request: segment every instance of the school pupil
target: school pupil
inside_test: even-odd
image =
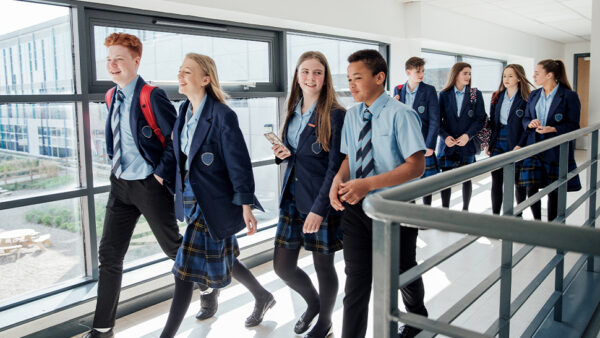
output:
[[[337,101],[328,62],[321,52],[309,51],[302,54],[297,63],[287,104],[287,113],[282,134],[285,146],[273,146],[277,163],[288,162],[282,184],[279,220],[275,239],[274,270],[281,279],[302,297],[307,304],[307,308],[295,325],[294,330],[295,334],[302,334],[310,328],[311,324],[318,315],[318,320],[306,337],[327,337],[332,331],[332,314],[338,290],[338,279],[334,264],[335,252],[342,249],[340,222],[341,214],[330,207],[329,192],[333,178],[337,172],[344,157],[340,152],[340,140],[345,111]],[[301,246],[312,252],[319,288],[317,292],[308,275],[298,267],[298,258]]]
[[[388,72],[387,64],[379,52],[375,50],[360,50],[349,56],[348,77],[350,91],[357,104],[347,111],[343,125],[340,151],[347,155],[333,181],[329,196],[333,209],[344,211],[342,223],[346,280],[343,315],[342,338],[364,337],[367,329],[368,308],[372,282],[372,220],[362,210],[362,201],[369,192],[401,184],[420,177],[424,171],[426,146],[421,133],[421,125],[418,115],[409,107],[395,100],[385,93],[384,87]],[[401,227],[400,250],[400,271],[404,272],[416,265],[416,245],[418,228]],[[401,290],[405,306],[409,312],[427,316],[427,311],[424,304],[424,287],[421,277]],[[413,337],[421,330],[405,325],[399,329],[399,337]]]
[[[254,194],[255,187],[250,157],[235,112],[225,104],[226,95],[220,88],[215,62],[209,57],[201,54],[188,53],[178,72],[179,91],[188,98],[180,107],[173,134],[173,147],[177,166],[175,207],[178,219],[185,220],[188,224],[172,270],[175,276],[175,291],[168,318],[161,337],[173,337],[180,325],[190,304],[194,282],[199,284],[202,295],[210,298],[210,308],[205,309],[211,317],[216,311],[219,290],[229,284],[232,276],[247,288],[255,298],[255,308],[245,322],[245,326],[252,327],[260,324],[267,310],[274,306],[275,301],[271,293],[263,288],[248,269],[237,259],[239,248],[235,234],[246,227],[250,236],[257,231],[257,222],[252,213],[251,208],[263,210]]]
[[[421,131],[427,147],[425,155],[426,167],[422,178],[434,175],[440,171],[436,155],[434,151],[438,136],[440,124],[440,117],[439,104],[435,87],[423,82],[425,67],[425,59],[417,57],[410,57],[405,64],[405,68],[408,78],[407,82],[394,88],[394,98],[411,107],[417,112],[421,120]],[[423,196],[423,203],[427,205],[431,205],[432,199],[432,195]]]
[[[577,93],[572,90],[567,77],[564,63],[560,60],[545,59],[539,62],[536,66],[534,74],[534,82],[541,87],[533,91],[530,96],[522,123],[527,130],[525,145],[529,145],[538,142],[579,129],[580,111],[581,106]],[[527,189],[527,195],[531,196],[541,189],[558,179],[559,169],[559,145],[523,161],[520,172],[519,184]],[[547,213],[549,222],[556,218],[558,207],[558,190],[554,189],[548,196]],[[576,191],[582,189],[578,174],[567,182],[567,191]],[[574,157],[573,141],[569,145],[568,170],[572,171],[577,168]]]
[[[479,151],[478,146],[473,139],[483,127],[487,117],[481,92],[475,88],[471,88],[471,67],[468,63],[458,62],[452,67],[447,84],[439,94],[439,100],[441,121],[439,133],[440,139],[438,146],[438,159],[441,170],[446,171],[476,162],[474,157]],[[472,184],[469,180],[462,183],[463,210],[468,210],[472,192]],[[449,208],[451,196],[451,187],[441,191],[442,203],[443,207]]]
[[[487,155],[493,157],[514,150],[518,149],[524,145],[526,135],[523,128],[522,121],[532,85],[527,78],[523,66],[516,64],[509,64],[504,68],[501,81],[498,90],[492,94],[492,101],[490,107],[490,128],[492,132],[488,148],[486,150]],[[500,214],[501,207],[503,202],[503,169],[498,169],[491,173],[492,179],[491,192],[492,210],[494,214]],[[520,162],[515,164],[515,196],[518,204],[526,199],[526,188],[518,185],[518,177]],[[531,206],[535,218],[539,219],[540,207]]]

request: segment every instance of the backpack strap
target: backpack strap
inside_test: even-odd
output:
[[[108,90],[105,94],[105,102],[107,106],[108,111],[110,112],[112,101],[116,87],[116,86]]]
[[[474,106],[477,100],[477,88],[470,88],[470,101],[473,106]]]
[[[150,98],[152,92],[156,87],[145,83],[141,90],[140,95],[140,103],[141,109],[146,120],[149,126],[162,144],[163,148],[166,146],[166,141],[156,121],[151,102]]]

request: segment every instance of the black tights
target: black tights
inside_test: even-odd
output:
[[[501,208],[503,201],[503,169],[499,169],[492,172],[491,198],[492,204],[492,210],[494,214],[500,214]],[[517,203],[523,202],[526,198],[526,188],[517,186],[515,188],[515,196]],[[516,215],[520,217],[522,215]]]
[[[472,193],[472,183],[470,180],[463,182],[462,187],[463,210],[468,210],[469,205]],[[449,208],[451,196],[451,188],[448,188],[441,191],[442,207]]]
[[[308,275],[298,267],[297,263],[300,250],[292,250],[279,247],[276,247],[274,257],[274,269],[276,273],[290,288],[299,293],[306,302],[308,306],[306,313],[311,317],[319,312],[319,317],[317,323],[313,329],[316,332],[322,332],[328,328],[331,322],[331,318],[337,295],[338,289],[338,280],[336,271],[334,265],[334,254],[326,254],[315,252],[312,253],[319,286],[319,294],[315,289]]]
[[[167,322],[161,334],[160,338],[169,338],[174,337],[185,316],[192,298],[194,282],[184,281],[175,276],[175,291]],[[232,270],[232,276],[249,290],[257,301],[261,301],[270,296],[270,293],[262,287],[246,266],[236,258]]]
[[[558,191],[554,190],[548,194],[547,208],[548,222],[550,222],[557,217],[558,197]],[[533,215],[536,220],[541,220],[541,202],[539,201],[532,205],[531,207]],[[538,187],[528,186],[527,191],[528,198],[532,196],[538,192]]]

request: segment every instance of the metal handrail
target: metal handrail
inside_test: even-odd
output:
[[[418,337],[430,337],[438,333],[471,337],[493,336],[498,335],[502,338],[509,336],[510,319],[550,273],[554,271],[555,290],[525,331],[525,336],[533,335],[550,312],[554,309],[554,321],[562,321],[562,303],[564,290],[571,284],[587,261],[587,271],[594,271],[594,255],[600,256],[600,230],[594,228],[600,208],[596,208],[596,198],[598,163],[598,140],[600,123],[587,127],[469,165],[369,195],[363,203],[364,210],[373,220],[373,254],[374,296],[374,337],[395,337],[398,321],[429,331],[421,333]],[[398,288],[405,286],[445,260],[461,251],[476,240],[476,235],[502,240],[501,262],[500,267],[436,320],[413,314],[401,312],[398,308]],[[479,214],[415,204],[409,202],[421,197],[488,173],[503,168],[504,186],[503,216]],[[399,246],[400,226],[425,227],[468,235],[415,267],[399,275]],[[555,147],[560,147],[559,179],[514,207],[514,183],[515,163]],[[456,327],[449,324],[498,281],[500,281],[500,301],[499,316],[495,323],[483,333]],[[511,302],[512,269],[534,249],[533,245],[558,249],[556,254],[517,297]],[[558,190],[558,216],[552,223],[512,217],[515,211],[519,213],[554,190]],[[569,142],[591,133],[591,145],[590,159],[575,170],[568,172]],[[589,172],[587,190],[573,203],[567,207],[567,182],[583,170]],[[587,219],[582,227],[567,226],[563,224],[567,217],[587,200]],[[564,258],[565,250],[584,254],[565,277]],[[513,241],[528,244],[513,255]]]

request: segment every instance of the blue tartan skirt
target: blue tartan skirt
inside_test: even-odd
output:
[[[426,157],[425,158],[425,170],[423,176],[422,174],[422,178],[432,176],[440,172],[440,170],[436,154],[435,153],[430,156]]]
[[[275,237],[275,246],[293,250],[299,249],[302,245],[308,251],[312,251],[326,254],[330,254],[342,249],[342,235],[340,223],[341,217],[336,215],[331,215],[323,220],[317,233],[304,233],[302,230],[307,214],[303,214],[298,211],[295,206],[295,181],[292,174],[289,179],[280,210],[280,214]]]
[[[176,277],[184,281],[195,282],[211,288],[222,288],[230,284],[233,265],[236,258],[239,254],[239,247],[235,235],[218,241],[213,240],[210,236],[202,215],[193,222],[189,224],[184,235],[182,244],[178,251],[172,271]]]
[[[445,171],[467,165],[475,162],[475,155],[464,156],[454,153],[450,155],[444,155],[438,158],[438,163],[441,170]]]
[[[491,157],[496,156],[510,151],[513,149],[508,149],[508,138],[507,140],[508,128],[503,124],[500,129],[493,149],[492,148]],[[520,161],[515,163],[515,184],[518,181],[520,168],[523,162]]]
[[[533,186],[540,189],[545,187],[559,178],[559,167],[558,163],[553,163],[546,161],[540,156],[534,156],[524,160],[519,170],[519,177],[517,181],[518,186],[523,187]],[[578,174],[567,182],[567,191],[579,191],[582,187]],[[575,163],[568,163],[568,170],[569,172],[576,169],[577,167]]]

